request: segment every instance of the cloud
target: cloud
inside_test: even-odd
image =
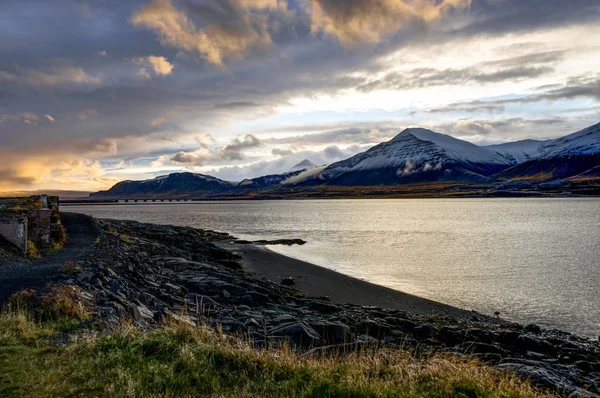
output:
[[[311,12],[312,32],[322,31],[329,35],[335,36],[342,44],[347,45],[358,43],[376,43],[381,41],[383,37],[399,30],[410,21],[430,21],[438,19],[445,13],[451,9],[464,9],[470,5],[471,0],[442,0],[434,2],[429,0],[310,0],[312,8]]]
[[[391,138],[398,133],[398,127],[376,127],[374,128],[351,128],[337,129],[316,133],[306,134],[281,138],[276,138],[266,139],[264,143],[275,144],[290,144],[300,146],[322,145],[335,144],[371,144],[378,143]]]
[[[287,149],[276,148],[271,151],[271,152],[273,155],[280,156],[284,156],[291,155],[295,152],[294,151]]]
[[[77,67],[65,67],[61,68],[55,68],[49,72],[42,72],[34,70],[25,71],[22,76],[23,81],[27,84],[34,86],[56,86],[62,84],[74,83],[75,84],[100,84],[101,80],[97,77],[91,76],[81,68]]]
[[[544,92],[511,98],[507,98],[492,100],[477,100],[452,103],[448,107],[432,109],[428,111],[434,113],[451,112],[459,110],[478,109],[493,109],[514,104],[525,104],[546,101],[552,102],[557,101],[572,100],[580,98],[588,98],[599,101],[600,99],[600,74],[595,75],[571,78],[562,86],[557,88],[553,88]],[[550,87],[557,87],[553,85]]]
[[[207,161],[211,159],[211,154],[206,148],[202,148],[192,152],[179,152],[169,159],[172,163],[181,164],[192,166],[203,166]],[[158,161],[154,164],[155,168],[156,166],[164,164],[164,159],[159,158]]]
[[[247,134],[242,141],[238,138],[234,139],[232,143],[228,145],[222,150],[218,153],[217,157],[221,159],[232,160],[245,160],[244,151],[250,149],[259,147],[264,144],[255,136],[251,134]]]
[[[30,176],[25,176],[19,175],[18,171],[10,168],[0,168],[0,191],[7,191],[14,186],[26,186],[32,184],[36,179]]]
[[[240,59],[244,57],[249,49],[255,47],[269,47],[272,43],[268,27],[268,18],[264,15],[249,10],[268,10],[286,2],[278,2],[263,0],[221,0],[217,3],[210,1],[202,1],[194,3],[185,3],[185,10],[178,9],[171,0],[155,0],[133,15],[130,21],[136,26],[144,27],[152,30],[158,34],[161,45],[177,48],[190,53],[197,53],[209,62],[222,67],[225,59]],[[193,17],[203,22],[204,26],[198,27]]]
[[[147,72],[146,68],[140,68],[136,74],[136,78],[142,80],[146,80],[151,79],[151,75]]]
[[[134,63],[148,67],[158,76],[164,76],[172,74],[173,68],[174,70],[174,65],[168,62],[167,58],[160,56],[150,56],[143,58],[137,58],[133,60]],[[150,78],[150,76],[147,72],[145,67],[142,67],[138,73],[138,77],[146,78]]]
[[[0,81],[13,81],[17,79],[17,75],[4,71],[0,71]]]
[[[380,79],[369,82],[358,87],[358,91],[367,92],[378,90],[401,90],[423,88],[437,86],[496,83],[507,81],[516,81],[534,78],[550,73],[554,71],[553,67],[541,66],[514,66],[511,67],[489,72],[481,70],[476,67],[460,69],[450,69],[440,70],[432,68],[421,68],[402,73],[398,72],[391,73]]]
[[[96,58],[97,57],[107,57],[108,55],[107,51],[105,50],[100,50],[95,53]]]
[[[45,114],[44,117],[48,120],[52,122],[56,121],[55,120],[53,117],[47,114]]]
[[[244,151],[264,145],[258,138],[251,134],[247,134],[243,139],[237,138],[220,150],[212,151],[209,148],[210,143],[214,140],[212,136],[208,135],[199,135],[194,137],[200,146],[198,150],[186,152],[187,151],[180,151],[168,159],[170,162],[192,166],[203,166],[208,162],[238,161],[246,159]],[[160,157],[154,163],[154,167],[158,167],[163,165],[168,158]]]

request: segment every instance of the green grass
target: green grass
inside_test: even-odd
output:
[[[142,333],[126,325],[100,337],[83,337],[82,341],[58,348],[50,342],[63,331],[74,325],[73,321],[35,322],[24,313],[4,312],[0,317],[0,396],[50,397],[55,396],[152,396],[295,397],[537,397],[546,396],[529,385],[509,375],[503,375],[476,363],[449,357],[435,356],[426,361],[417,361],[406,352],[382,350],[338,357],[306,358],[285,347],[261,351],[254,350],[243,340],[225,336],[207,328],[174,323],[154,332]]]

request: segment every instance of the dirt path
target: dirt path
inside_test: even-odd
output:
[[[39,289],[60,275],[59,269],[66,261],[76,261],[87,256],[92,250],[92,246],[99,235],[99,231],[89,216],[75,213],[61,213],[62,222],[68,234],[68,241],[64,248],[44,258],[26,262],[11,263],[10,261],[0,264],[0,304],[4,303],[13,293],[26,288]]]

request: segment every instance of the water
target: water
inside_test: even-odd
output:
[[[534,322],[546,327],[554,327],[595,338],[600,334],[600,199],[554,199],[442,199],[388,200],[323,200],[212,202],[195,204],[78,206],[71,209],[96,216],[189,226],[228,232],[245,239],[300,238],[308,241],[307,245],[290,247],[276,246],[272,250],[378,284],[452,305],[489,314],[499,311],[502,317],[524,323]]]

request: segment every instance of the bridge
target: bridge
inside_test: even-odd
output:
[[[197,202],[202,201],[207,199],[192,199],[188,198],[168,199],[163,198],[159,199],[142,199],[138,198],[116,199],[83,199],[79,198],[75,199],[63,198],[65,199],[60,199],[60,205],[88,205],[103,204],[146,203],[170,203],[193,202]]]

